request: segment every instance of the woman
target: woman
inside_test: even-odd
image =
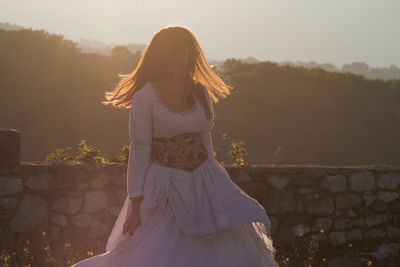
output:
[[[121,80],[112,92],[107,92],[105,104],[111,104],[117,107],[126,107],[130,109],[129,124],[129,134],[131,139],[127,175],[127,197],[108,240],[105,253],[89,258],[74,265],[79,266],[190,267],[239,267],[276,266],[272,254],[274,250],[270,233],[270,224],[267,214],[259,203],[234,184],[224,167],[215,159],[210,132],[214,124],[214,113],[210,96],[216,103],[218,100],[211,91],[223,97],[229,94],[232,88],[224,83],[210,67],[194,34],[185,27],[171,26],[162,29],[155,34],[143,54],[135,70],[130,75],[123,75]]]

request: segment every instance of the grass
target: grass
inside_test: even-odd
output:
[[[322,229],[321,232],[299,238],[293,238],[293,242],[291,248],[286,248],[278,249],[273,255],[278,267],[285,267],[293,266],[298,267],[311,267],[328,266],[329,261],[335,258],[358,259],[363,258],[362,266],[400,266],[400,255],[396,255],[378,262],[368,253],[364,252],[365,242],[359,242],[359,244],[348,243],[340,246],[334,246],[319,242],[326,232]],[[74,248],[70,242],[53,242],[49,241],[48,235],[45,231],[40,234],[40,239],[35,242],[24,240],[22,244],[14,250],[7,247],[6,234],[1,230],[0,259],[0,266],[6,267],[13,266],[33,267],[37,266],[44,267],[60,267],[69,266],[84,259],[95,255],[96,253],[90,250]],[[102,253],[100,249],[97,253]]]

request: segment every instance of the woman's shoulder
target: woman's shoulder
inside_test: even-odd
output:
[[[132,99],[131,111],[136,110],[134,109],[140,108],[151,109],[153,102],[151,92],[151,85],[147,82],[145,85],[140,88],[135,90],[133,94]]]
[[[201,90],[205,96],[205,97],[209,99],[210,97],[210,95],[208,89],[205,85],[201,83],[197,83],[198,85],[201,89]]]
[[[147,99],[151,99],[152,95],[152,87],[150,82],[146,82],[141,88],[136,90],[133,95],[134,98],[139,98],[143,100]]]

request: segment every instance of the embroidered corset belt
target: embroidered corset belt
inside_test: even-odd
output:
[[[207,160],[208,156],[207,152],[202,141],[201,132],[187,132],[170,137],[152,137],[150,161],[165,166],[179,169],[191,172]]]

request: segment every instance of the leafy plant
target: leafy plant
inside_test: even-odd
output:
[[[87,144],[85,140],[81,140],[81,141],[78,146],[78,151],[81,153],[74,158],[74,159],[86,162],[91,162],[102,163],[109,162],[109,160],[104,157],[103,156],[101,152],[90,145]]]
[[[45,162],[57,162],[69,160],[75,160],[87,162],[103,163],[108,162],[126,162],[129,154],[129,146],[124,145],[122,149],[122,154],[109,159],[104,156],[99,150],[88,144],[85,140],[81,140],[77,147],[78,154],[75,156],[69,154],[72,148],[71,147],[63,148],[59,148],[49,154],[45,158]]]
[[[109,159],[109,162],[115,162],[126,163],[128,162],[130,146],[128,145],[124,145],[121,150],[121,155],[118,155],[113,157]]]
[[[58,162],[68,160],[72,160],[73,158],[74,157],[70,155],[69,152],[72,148],[70,147],[66,147],[68,148],[59,148],[54,150],[56,151],[52,152],[45,157],[45,162]]]
[[[247,157],[247,152],[245,148],[244,147],[245,142],[243,141],[237,142],[233,140],[231,142],[231,146],[232,148],[227,153],[235,162],[232,164],[235,166],[247,166],[248,164],[246,157]]]

